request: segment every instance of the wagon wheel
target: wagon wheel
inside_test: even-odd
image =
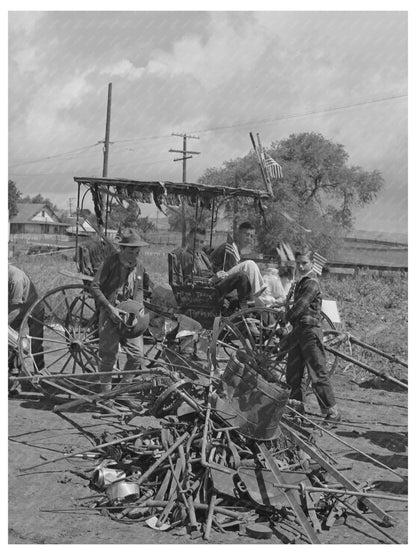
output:
[[[243,352],[256,366],[266,379],[271,374],[280,381],[283,377],[285,369],[285,354],[279,350],[280,338],[280,327],[281,314],[274,309],[262,307],[255,307],[238,311],[230,317],[221,319],[217,333],[217,338],[215,342],[213,357],[218,365],[225,359],[227,360],[233,355]]]
[[[87,394],[94,393],[93,388],[98,379],[87,379],[98,370],[98,342],[95,304],[86,286],[73,284],[56,288],[48,292],[29,309],[22,323],[19,338],[19,354],[24,374],[34,377],[33,385],[49,396],[70,395],[72,390]],[[49,376],[54,386],[42,384],[42,380],[36,382],[36,376]],[[63,376],[67,379],[55,379],[56,376]]]
[[[242,351],[250,355],[264,377],[271,371],[278,380],[285,381],[287,350],[282,341],[280,328],[281,313],[272,308],[256,307],[240,311],[228,318],[223,318],[219,326],[214,355],[214,359],[218,365],[225,355],[226,360],[233,354]],[[335,326],[326,314],[321,311],[321,323],[324,333],[324,343],[330,336],[331,330],[335,330]],[[327,353],[327,364],[329,375],[333,374],[338,363],[338,358]]]

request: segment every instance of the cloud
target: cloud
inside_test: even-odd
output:
[[[130,60],[125,59],[103,69],[100,73],[127,78],[132,81],[137,80],[146,75],[173,78],[183,76],[187,76],[198,82],[206,88],[211,90],[224,83],[231,81],[238,75],[248,72],[255,67],[273,39],[272,33],[265,30],[262,34],[258,32],[254,21],[248,20],[241,26],[236,26],[226,14],[212,13],[209,27],[208,39],[204,41],[201,36],[189,34],[173,42],[169,50],[156,51],[146,65],[137,68]]]
[[[9,26],[10,32],[16,36],[20,36],[21,39],[34,34],[38,25],[45,16],[47,12],[35,11],[15,11],[17,12],[9,11]]]
[[[146,69],[141,67],[135,67],[133,63],[129,60],[125,59],[110,66],[103,68],[99,73],[103,75],[108,75],[116,77],[121,77],[125,78],[130,81],[134,81],[141,78]]]

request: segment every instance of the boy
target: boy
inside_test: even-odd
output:
[[[295,258],[297,273],[299,277],[294,292],[294,301],[292,306],[286,314],[286,321],[291,323],[293,329],[290,336],[289,351],[286,372],[286,380],[291,389],[290,398],[300,402],[300,412],[304,412],[305,392],[303,381],[305,365],[311,379],[313,389],[326,422],[339,422],[341,418],[327,371],[322,329],[320,325],[320,314],[322,302],[322,296],[320,286],[316,274],[313,270],[313,253],[309,251],[295,253]]]

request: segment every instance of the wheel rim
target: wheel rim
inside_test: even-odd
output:
[[[274,309],[260,307],[240,311],[228,318],[224,318],[220,324],[215,348],[216,350],[215,357],[217,361],[221,359],[223,354],[228,359],[240,351],[244,352],[260,371],[265,378],[270,371],[279,381],[283,380],[285,368],[285,355],[279,351],[280,338],[277,332],[280,328],[279,315]]]
[[[86,393],[91,392],[92,381],[81,379],[82,374],[92,374],[96,372],[98,367],[98,340],[94,300],[84,285],[72,284],[53,289],[40,298],[29,310],[22,323],[19,338],[19,355],[24,373],[29,376],[43,375],[52,377],[61,375],[68,379],[53,382],[69,389],[74,385],[78,385],[81,391]],[[50,386],[45,387],[40,382],[34,386],[50,393]],[[64,393],[57,385],[54,394]]]

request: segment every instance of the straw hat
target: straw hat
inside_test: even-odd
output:
[[[126,228],[122,233],[118,244],[121,246],[133,247],[137,247],[148,246],[148,243],[143,240],[139,233],[135,230],[131,228]]]

